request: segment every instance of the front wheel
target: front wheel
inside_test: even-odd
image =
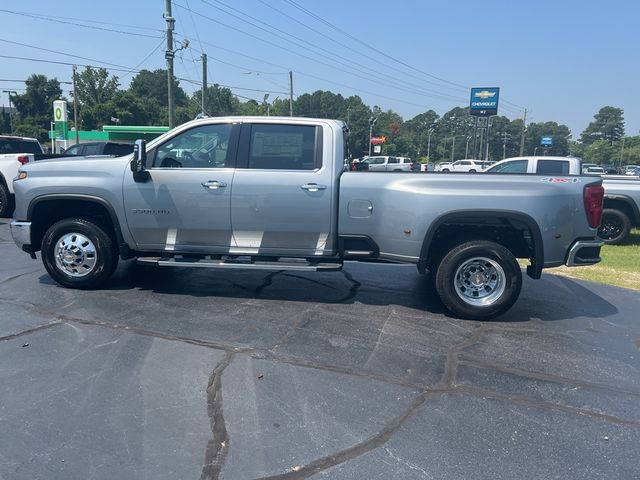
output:
[[[54,280],[65,287],[81,289],[98,287],[106,281],[114,271],[118,263],[118,251],[113,241],[103,227],[89,220],[78,218],[61,220],[51,226],[46,232],[42,241],[42,256],[44,265],[47,271]]]
[[[630,231],[631,225],[629,217],[622,211],[614,209],[603,209],[601,224],[598,230],[598,236],[607,244],[619,244],[626,238]]]
[[[515,257],[508,249],[494,242],[488,241],[471,241],[457,246],[444,257],[437,269],[435,281],[436,289],[442,301],[449,310],[460,318],[482,320],[491,319],[507,311],[516,301],[520,293],[522,284],[522,273]]]

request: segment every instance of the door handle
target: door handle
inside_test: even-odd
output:
[[[310,192],[316,192],[320,190],[324,190],[328,187],[325,185],[319,185],[315,183],[309,183],[301,185],[301,188]]]
[[[225,188],[228,185],[224,182],[221,182],[213,180],[209,180],[211,181],[204,182],[201,184],[204,188],[213,189]]]

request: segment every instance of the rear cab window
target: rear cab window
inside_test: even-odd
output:
[[[245,167],[250,169],[307,170],[316,170],[322,167],[321,134],[321,127],[310,125],[263,124],[253,124],[244,128],[250,128],[248,151]],[[243,135],[246,139],[246,129]]]
[[[561,160],[538,160],[536,168],[536,173],[540,174],[555,175],[569,175],[569,162]]]
[[[0,139],[0,154],[28,153],[35,154],[39,154],[43,153],[39,143],[33,141],[14,139]]]

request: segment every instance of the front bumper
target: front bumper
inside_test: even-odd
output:
[[[12,221],[10,225],[11,234],[14,241],[19,248],[23,251],[30,254],[35,259],[35,255],[32,249],[31,242],[31,222]]]
[[[565,265],[570,267],[575,266],[579,266],[590,265],[598,263],[601,261],[600,254],[600,250],[604,243],[602,240],[596,239],[590,239],[588,240],[579,240],[574,243],[569,250],[565,263]]]

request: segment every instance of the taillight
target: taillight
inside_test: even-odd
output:
[[[599,227],[601,222],[604,191],[604,187],[600,185],[590,185],[585,187],[584,192],[584,204],[589,226],[593,228]]]
[[[29,156],[27,155],[18,155],[17,158],[18,162],[22,164],[23,165],[27,164],[29,161]]]

